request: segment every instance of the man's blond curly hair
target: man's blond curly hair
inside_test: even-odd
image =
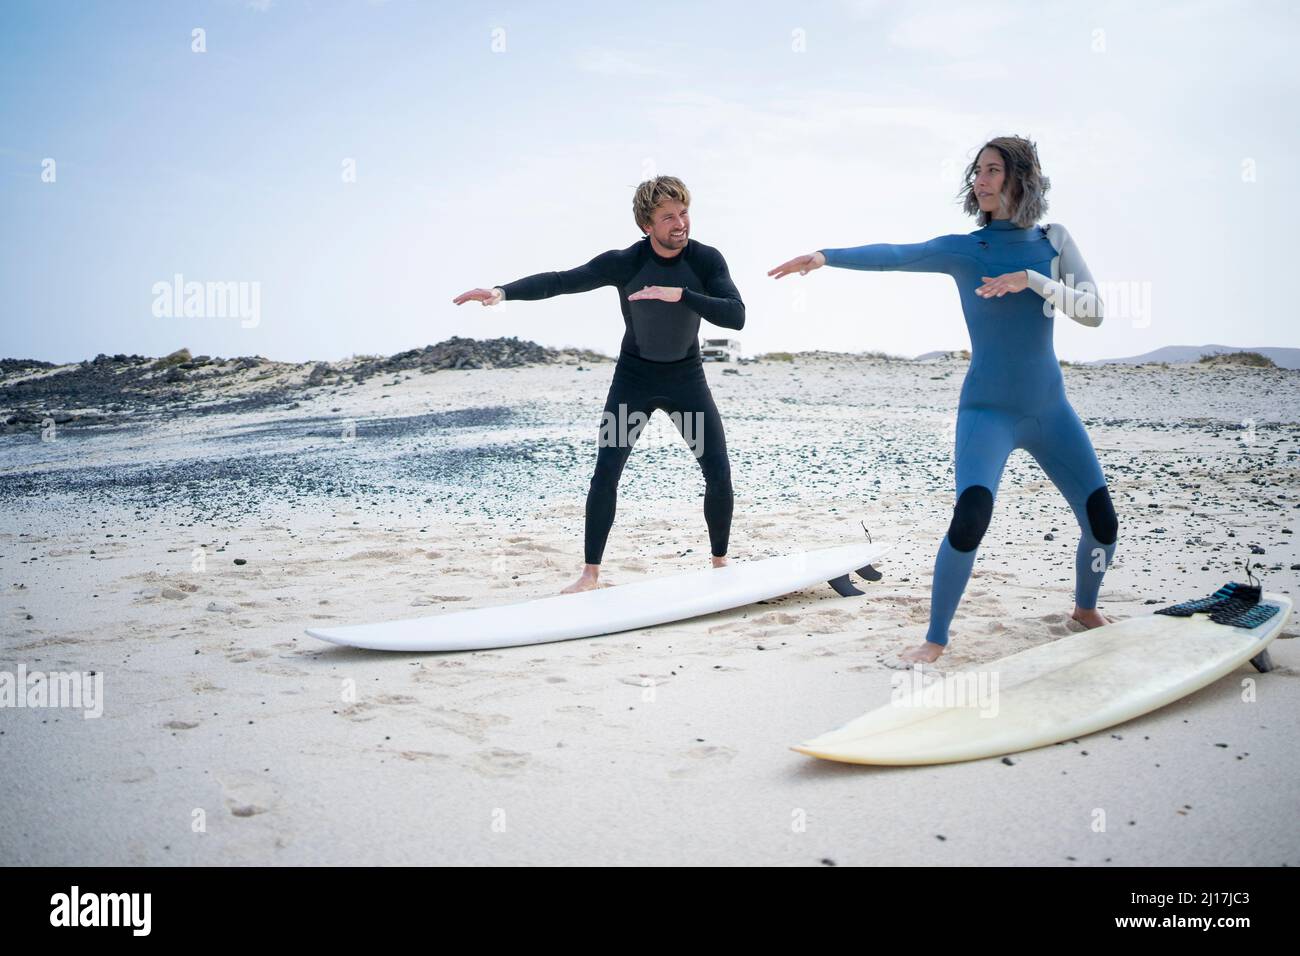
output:
[[[659,176],[653,179],[642,182],[637,188],[633,200],[633,211],[636,224],[644,229],[650,228],[653,222],[653,210],[664,201],[678,201],[689,208],[690,202],[690,192],[680,179],[670,176]]]

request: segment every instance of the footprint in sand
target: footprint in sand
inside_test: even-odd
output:
[[[683,756],[691,760],[690,764],[669,771],[669,777],[680,778],[692,776],[705,772],[711,768],[728,764],[735,756],[737,752],[733,749],[725,746],[715,745],[698,745],[687,750]]]
[[[217,779],[223,791],[223,802],[231,815],[243,818],[259,815],[275,809],[279,802],[279,793],[273,784],[263,776],[249,772],[235,771],[222,774]]]
[[[400,705],[418,703],[418,698],[412,696],[400,694],[381,694],[370,698],[373,703],[386,706],[391,705]]]
[[[423,554],[422,549],[416,548],[409,549],[376,549],[359,551],[340,560],[347,561],[375,561],[390,562],[399,561],[404,558]]]
[[[458,711],[440,707],[435,709],[431,718],[425,721],[426,725],[462,736],[477,743],[483,743],[487,738],[487,734],[492,728],[505,726],[510,723],[510,718],[501,714],[488,714]]]
[[[260,666],[256,668],[257,672],[271,676],[294,678],[310,676],[310,672],[287,664],[279,663],[271,663]]]
[[[565,553],[563,549],[526,539],[506,539],[511,543],[520,545],[520,547],[511,554],[517,555],[526,555],[537,552],[552,554],[558,554]]]
[[[779,625],[791,625],[800,623],[800,618],[793,614],[786,612],[769,612],[758,616],[752,619],[752,624],[761,627],[771,627]]]
[[[412,761],[445,760],[449,758],[448,754],[426,751],[402,750],[396,752],[399,757],[405,760]]]
[[[812,612],[801,622],[808,633],[834,633],[853,626],[854,615],[844,611],[834,609],[830,610]]]
[[[375,719],[380,714],[373,712],[377,709],[374,704],[366,701],[359,701],[340,708],[337,712],[338,716],[356,722],[364,722]]]
[[[527,769],[532,759],[529,754],[510,751],[498,748],[473,753],[466,764],[469,768],[485,776],[512,776]]]
[[[442,688],[452,688],[484,679],[488,672],[478,669],[465,669],[465,662],[448,660],[430,664],[421,663],[412,673],[412,679],[415,683],[432,685]]]
[[[1012,574],[989,569],[986,569],[975,572],[981,579],[988,578],[1000,581],[1012,581],[1016,580],[1016,576]]]
[[[1086,629],[1082,625],[1072,619],[1069,615],[1062,613],[1054,613],[1039,617],[1038,620],[1046,624],[1048,633],[1057,637],[1063,637]]]
[[[469,596],[453,595],[421,595],[411,601],[411,606],[423,606],[438,605],[451,602],[460,602],[469,600]]]
[[[915,669],[916,665],[914,662],[902,660],[899,656],[898,652],[889,652],[877,658],[878,663],[882,666],[889,669],[903,671],[907,671]],[[926,665],[927,669],[933,665]]]

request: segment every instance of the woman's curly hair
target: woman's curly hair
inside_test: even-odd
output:
[[[1000,200],[1002,208],[1009,213],[1010,220],[1019,228],[1028,228],[1040,221],[1046,213],[1048,206],[1046,195],[1050,188],[1050,179],[1042,173],[1035,144],[1026,138],[1015,136],[993,138],[977,151],[975,158],[966,169],[963,186],[958,195],[965,213],[976,216],[979,227],[986,226],[994,216],[981,210],[973,188],[979,156],[986,148],[993,148],[1001,154],[1004,164],[1005,178]]]

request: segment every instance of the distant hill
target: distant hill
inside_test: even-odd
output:
[[[916,356],[914,360],[919,362],[969,358],[969,353],[965,350],[940,350],[936,351],[932,351]]]
[[[1166,346],[1144,354],[1132,357],[1098,360],[1083,364],[1142,364],[1163,362],[1174,364],[1199,362],[1204,356],[1221,353],[1256,352],[1272,360],[1278,367],[1288,369],[1300,369],[1300,348],[1282,348],[1260,347],[1250,348],[1215,345],[1198,346]]]

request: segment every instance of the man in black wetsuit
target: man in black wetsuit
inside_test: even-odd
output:
[[[703,370],[698,343],[700,319],[735,330],[743,328],[746,310],[719,251],[689,238],[689,191],[679,179],[663,175],[638,186],[633,203],[634,218],[646,236],[626,249],[604,252],[582,266],[568,271],[539,273],[490,289],[474,289],[453,299],[457,305],[476,300],[486,306],[508,300],[535,300],[611,286],[618,288],[625,331],[603,415],[596,467],[586,502],[585,567],[579,580],[563,590],[565,594],[597,587],[600,562],[615,515],[617,487],[624,465],[645,422],[657,407],[668,413],[700,463],[706,484],[704,511],[715,568],[725,564],[734,496],[723,428]]]

